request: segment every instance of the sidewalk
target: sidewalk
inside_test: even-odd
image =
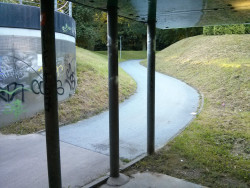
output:
[[[43,135],[33,134],[23,136],[9,135],[5,136],[0,134],[0,187],[5,188],[47,188],[48,186],[46,148],[45,138]],[[74,187],[82,186],[93,181],[101,176],[106,174],[109,170],[109,156],[104,155],[81,148],[62,142],[60,142],[61,156],[61,170],[63,187],[68,188],[69,186]]]
[[[1,153],[0,158],[0,187],[17,188],[48,188],[47,165],[46,157],[45,136],[38,134],[32,134],[24,136],[9,135],[5,136],[0,134],[0,149]],[[65,188],[81,187],[105,175],[109,172],[109,156],[104,155],[81,148],[62,142],[60,142],[61,152],[62,183]],[[128,183],[119,187],[124,188],[162,188],[174,187],[183,188],[198,188],[202,186],[191,183],[175,178],[161,174],[148,172],[144,173],[133,174]],[[101,188],[109,188],[110,186],[106,185],[102,185]]]

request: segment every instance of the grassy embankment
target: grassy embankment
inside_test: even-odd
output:
[[[200,36],[188,38],[178,42],[165,49],[156,55],[156,67],[157,71],[170,75],[182,80],[196,88],[204,95],[204,104],[202,112],[196,118],[180,135],[155,154],[146,158],[133,166],[128,173],[147,170],[166,174],[211,187],[250,187],[250,99],[250,35],[226,35],[224,36]],[[146,60],[142,63],[146,64]]]
[[[123,58],[120,58],[120,51],[118,51],[118,58],[119,62],[121,62],[131,59],[143,59],[147,58],[147,51],[122,51],[122,55],[121,57]],[[94,53],[99,54],[105,56],[107,56],[107,51],[97,51]]]
[[[83,119],[90,117],[99,113],[107,109],[108,107],[108,72],[107,55],[102,55],[97,52],[93,52],[76,47],[76,52],[77,72],[78,86],[75,94],[69,99],[60,103],[59,106],[59,124],[63,125],[76,122]],[[13,124],[0,129],[3,134],[27,134],[36,132],[45,128],[44,115],[43,111],[30,118],[14,123]],[[134,80],[129,76],[121,69],[119,69],[120,101],[122,101],[127,98],[134,93],[136,88],[136,84]],[[144,58],[141,56],[141,52],[133,52],[134,56],[126,55],[124,60],[135,58]],[[146,54],[145,52],[142,53]]]

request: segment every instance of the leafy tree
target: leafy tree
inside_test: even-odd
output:
[[[118,37],[122,36],[122,41],[123,49],[126,50],[141,50],[143,45],[143,43],[145,47],[146,37],[146,26],[143,24],[138,22],[132,21],[122,17],[118,17]],[[98,26],[98,30],[100,33],[100,39],[99,42],[98,40],[96,45],[102,45],[99,43],[106,44],[107,42],[107,14],[106,12],[102,12],[98,14],[95,14],[95,23],[96,21]]]
[[[129,20],[126,20],[125,18],[124,22],[119,23],[118,26],[119,30],[117,35],[122,36],[123,49],[128,50],[146,50],[146,25],[142,23]]]
[[[76,41],[77,45],[91,50],[94,50],[95,45],[96,41],[100,39],[101,35],[100,36],[100,31],[98,30],[99,24],[95,19],[95,15],[99,13],[97,11],[92,9],[86,8],[80,5],[74,5],[73,8],[73,18],[75,19],[76,23]]]

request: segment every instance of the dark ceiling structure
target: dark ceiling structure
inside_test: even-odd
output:
[[[157,0],[156,11],[156,27],[162,29],[180,28],[195,27],[199,27],[213,25],[236,24],[250,24],[250,0],[173,0]],[[148,15],[149,5],[149,0],[118,0],[118,15],[129,19],[145,23],[150,19],[150,15]],[[107,0],[70,0],[73,2],[78,3],[87,7],[93,8],[105,11],[107,11]]]

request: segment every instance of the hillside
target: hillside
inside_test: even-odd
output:
[[[107,109],[108,107],[108,67],[107,56],[93,52],[77,47],[76,50],[77,74],[77,80],[78,84],[76,92],[70,99],[64,101],[59,104],[59,124],[63,125],[75,122],[89,117],[99,113]],[[13,124],[0,129],[1,133],[6,134],[26,134],[33,133],[45,129],[44,115],[43,111],[34,116],[25,120],[14,123]],[[136,84],[134,80],[129,76],[121,69],[119,69],[119,74],[120,94],[119,92],[120,101],[124,100],[134,93],[136,88]]]
[[[249,161],[250,157],[250,88],[250,35],[225,35],[223,36],[198,36],[185,39],[174,44],[160,52],[156,56],[156,70],[184,81],[198,90],[204,96],[204,103],[202,111],[192,123],[182,133],[153,156],[148,157],[134,166],[131,170],[146,170],[158,172],[181,178],[211,187],[248,187],[250,182],[250,165]],[[146,64],[146,60],[142,63]]]

